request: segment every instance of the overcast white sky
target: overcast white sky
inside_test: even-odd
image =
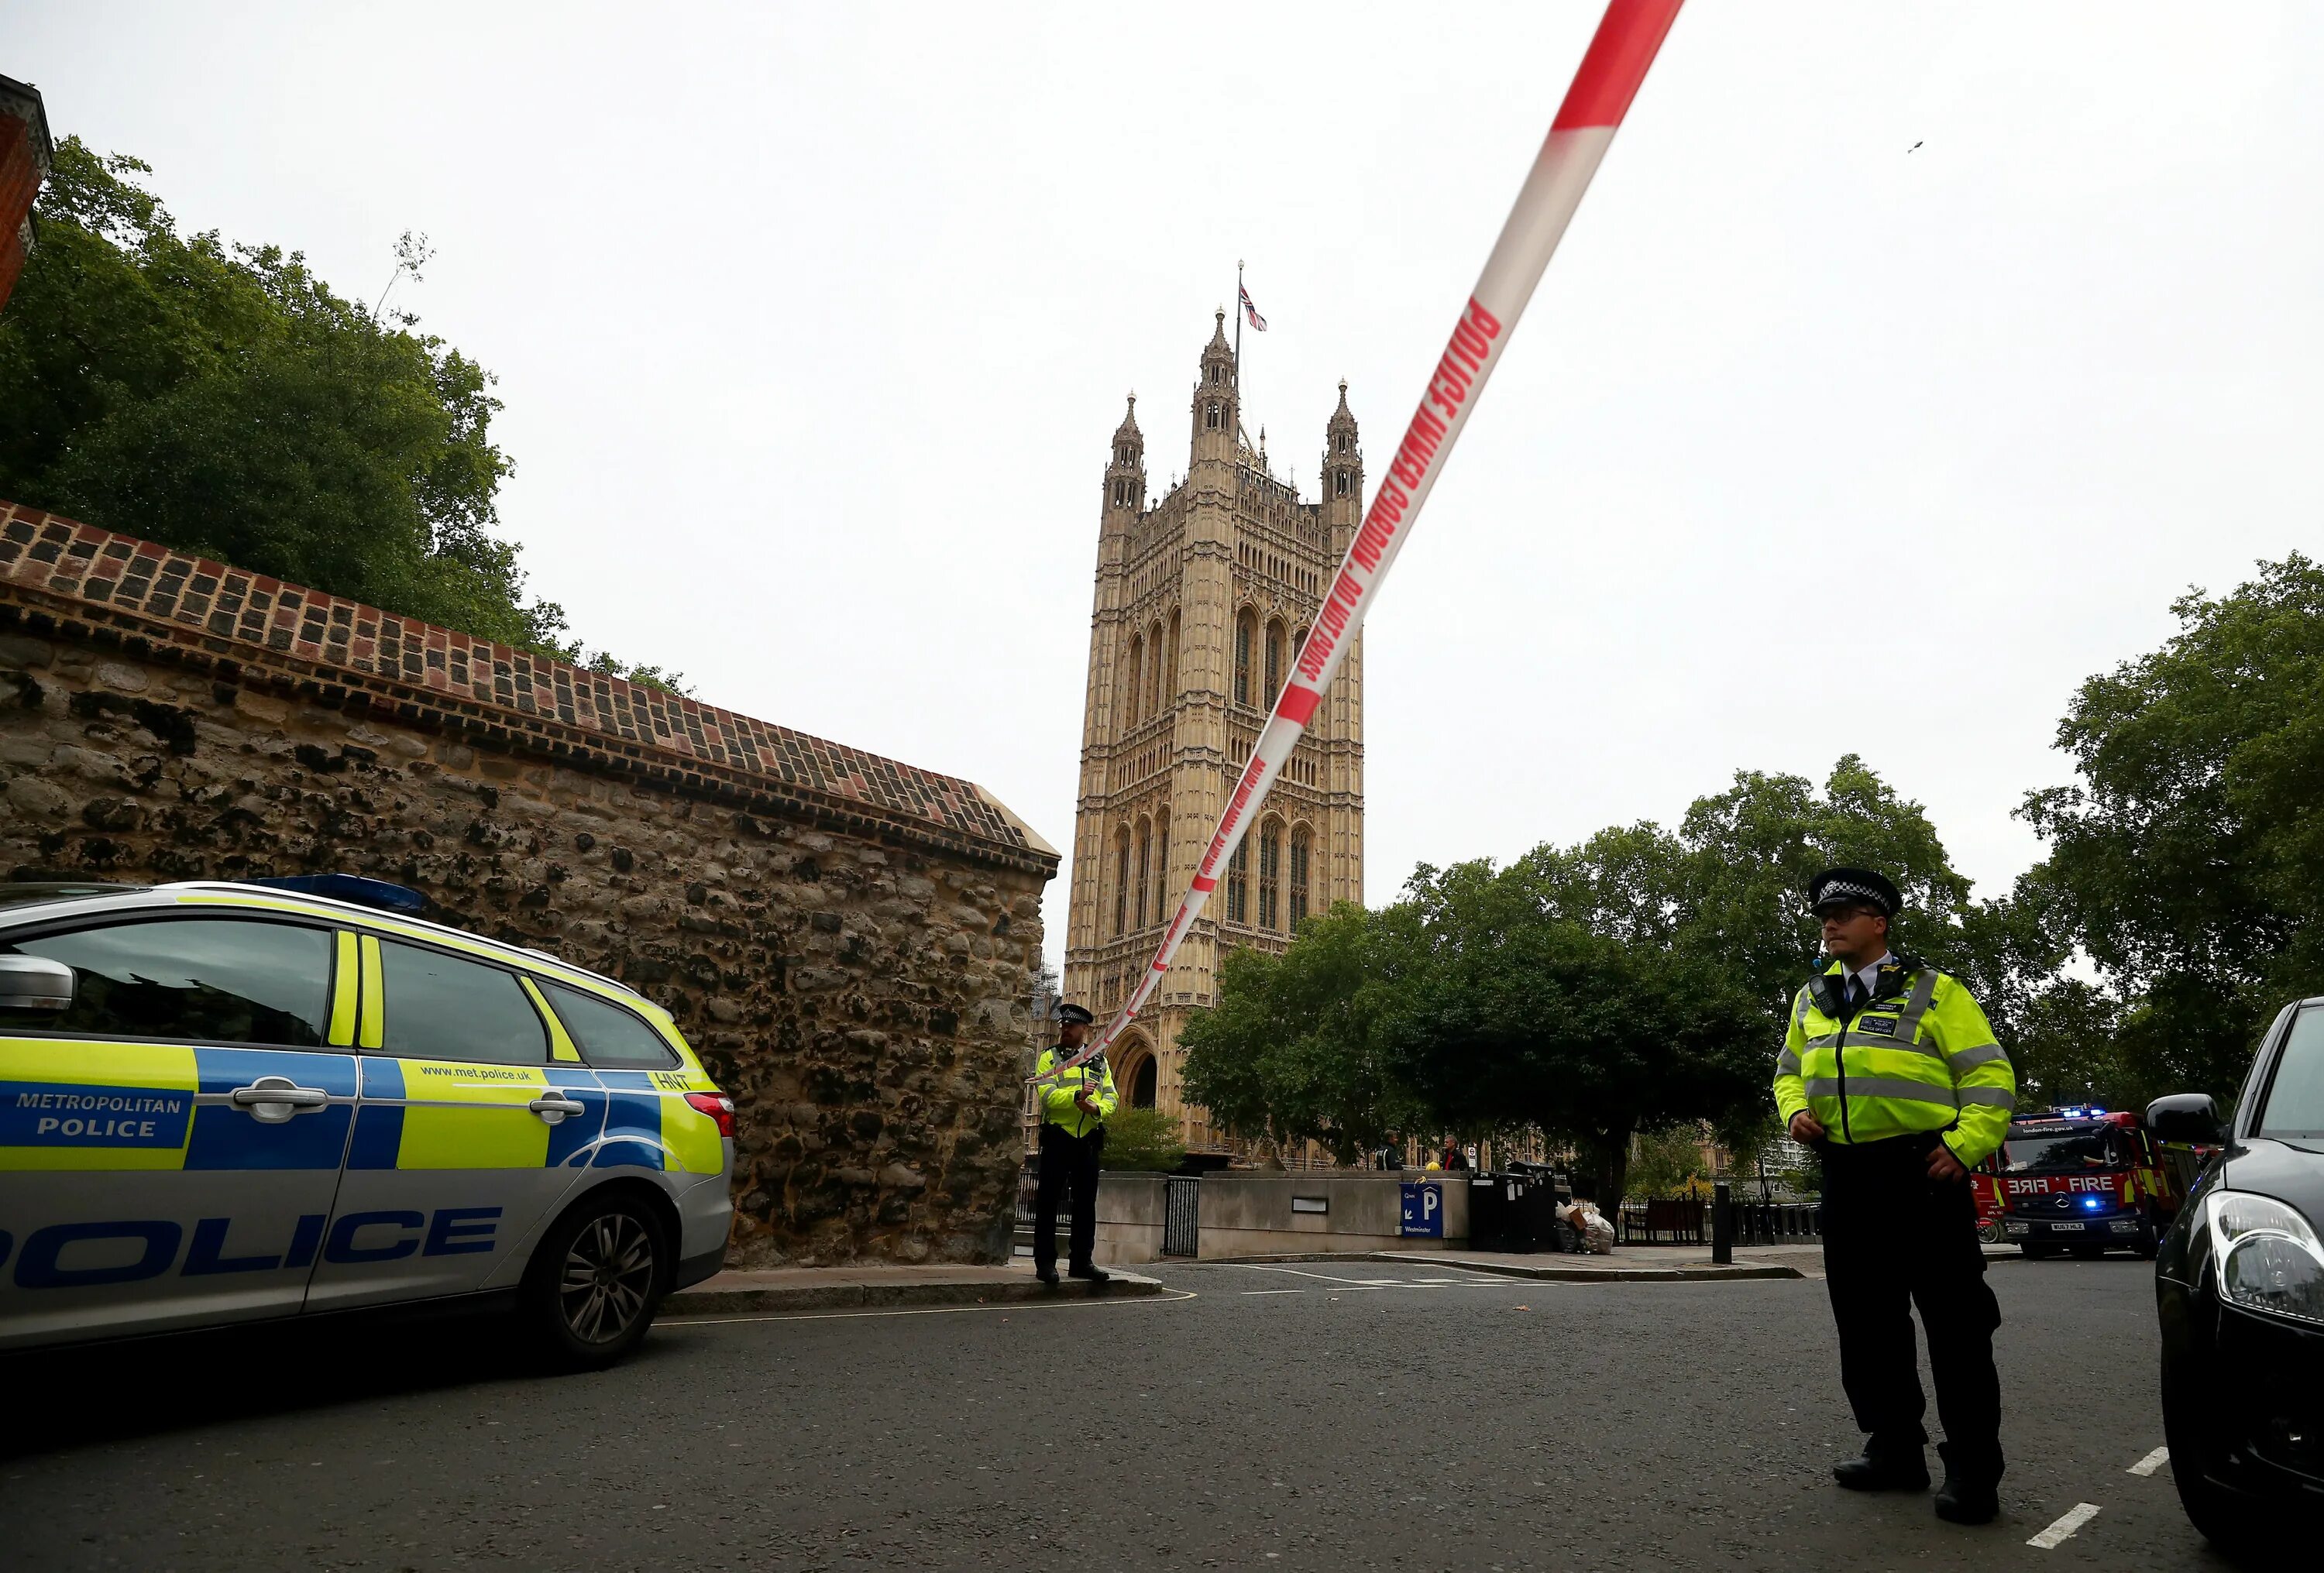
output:
[[[1194,362],[1241,259],[1271,331],[1246,338],[1246,419],[1312,492],[1323,423],[1345,375],[1377,478],[1596,21],[1597,0],[1518,5],[968,6],[163,5],[16,0],[0,19],[0,71],[42,87],[55,131],[143,157],[184,225],[300,248],[346,293],[375,295],[407,226],[432,235],[438,260],[397,301],[499,375],[498,437],[519,465],[501,507],[534,579],[592,642],[687,671],[701,698],[983,783],[1062,848],[1070,842],[1101,473],[1125,391],[1137,390],[1157,485],[1182,468]],[[1369,899],[1390,899],[1415,862],[1514,853],[1641,817],[1670,821],[1742,767],[1821,775],[1851,750],[1928,807],[1960,866],[1990,895],[2039,854],[2012,808],[2067,772],[2050,740],[2075,684],[2164,638],[2174,593],[2240,583],[2255,559],[2315,547],[2323,400],[2324,6],[2288,5],[1693,4],[1683,13],[1368,627]],[[1063,878],[1051,888],[1048,951],[1064,947]]]

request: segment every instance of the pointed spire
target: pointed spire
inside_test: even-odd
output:
[[[1223,331],[1224,308],[1219,308],[1214,312],[1215,326],[1213,338],[1206,347],[1206,354],[1210,351],[1219,351],[1231,353],[1231,347]]]
[[[1142,435],[1135,419],[1136,396],[1133,391],[1128,396],[1128,409],[1123,420],[1115,433],[1116,440],[1130,439],[1142,441]]]

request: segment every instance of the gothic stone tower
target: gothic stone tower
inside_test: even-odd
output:
[[[1131,400],[1104,474],[1067,937],[1065,994],[1106,1017],[1125,999],[1184,893],[1231,784],[1244,765],[1361,515],[1362,461],[1345,388],[1326,428],[1320,501],[1305,503],[1243,437],[1234,361],[1220,313],[1193,392],[1187,478],[1157,501],[1148,501],[1143,446]],[[1177,1116],[1189,1145],[1218,1150],[1226,1140],[1180,1093],[1178,1030],[1193,1012],[1213,1004],[1221,952],[1243,944],[1280,951],[1305,916],[1362,897],[1362,646],[1360,637],[1240,850],[1148,1007],[1111,1054],[1125,1101]]]

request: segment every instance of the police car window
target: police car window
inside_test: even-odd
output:
[[[42,1016],[11,1012],[11,1026],[78,1035],[316,1047],[325,1040],[332,945],[327,932],[288,924],[219,919],[163,919],[115,924],[19,940],[1,950],[61,961],[75,972],[75,998],[69,1008]]]
[[[667,1069],[678,1064],[676,1054],[658,1033],[629,1011],[562,986],[543,982],[541,988],[588,1065],[610,1068]]]
[[[2324,1133],[2324,1009],[2303,1009],[2296,1018],[2274,1072],[2257,1129],[2263,1136],[2314,1136]]]
[[[539,1064],[548,1061],[546,1028],[514,976],[498,969],[419,947],[382,941],[384,1004],[383,1052],[399,1056],[514,1064]]]

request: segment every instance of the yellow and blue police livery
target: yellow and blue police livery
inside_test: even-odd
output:
[[[0,1348],[18,1348],[279,1316],[459,1297],[513,1307],[566,1364],[604,1364],[636,1345],[665,1293],[719,1270],[732,1217],[733,1104],[707,1076],[667,1012],[617,983],[547,955],[406,915],[423,904],[415,891],[340,875],[244,884],[0,885]]]

